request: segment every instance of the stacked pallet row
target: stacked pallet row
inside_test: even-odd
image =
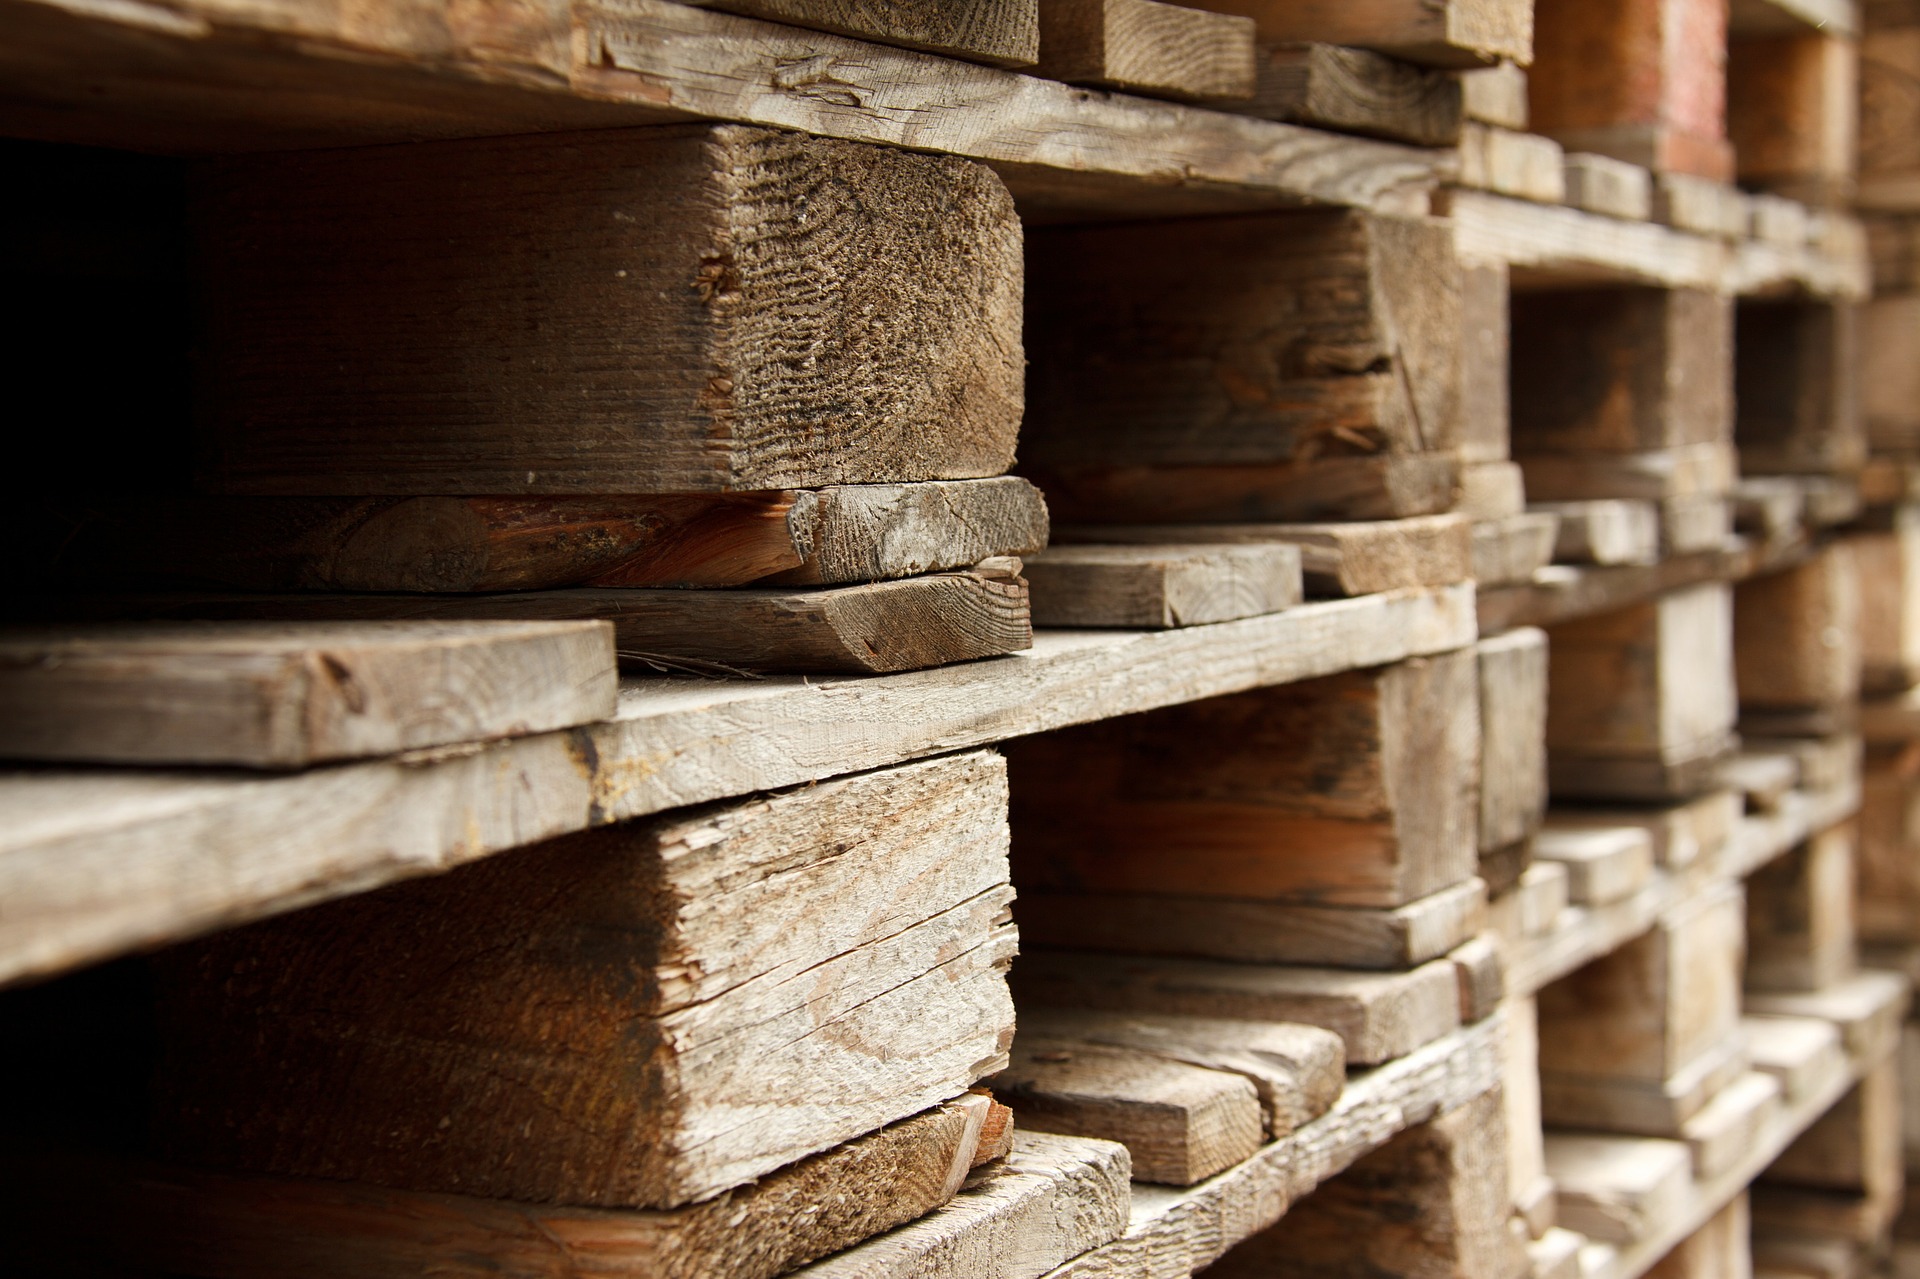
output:
[[[216,1274],[477,1272],[1019,1276],[1220,1273],[1640,1274],[1695,1226],[1669,1272],[1701,1275],[1746,1249],[1738,1190],[1881,1057],[1904,984],[1853,974],[1851,932],[1826,927],[1849,860],[1851,674],[1833,675],[1849,577],[1822,530],[1846,517],[1854,465],[1816,384],[1857,258],[1846,220],[1684,179],[1702,138],[1635,117],[1609,161],[1573,162],[1526,129],[1527,5],[1000,4],[964,23],[788,1],[734,5],[770,23],[645,0],[625,10],[449,34],[433,70],[477,58],[506,93],[474,132],[525,136],[224,159],[197,174],[200,493],[48,505],[16,539],[43,616],[169,619],[131,631],[28,635],[9,664],[16,757],[96,770],[17,777],[15,978],[208,935],[8,998],[31,1055],[20,1090],[58,1098],[8,1155],[33,1177],[10,1236],[32,1264]],[[445,652],[452,625],[500,643],[518,618],[568,618],[598,703],[321,748],[309,719],[270,752],[235,745],[291,695],[244,667],[267,631],[181,628],[206,617],[264,617],[321,705],[437,708],[477,694],[435,668],[374,678],[383,644]],[[49,71],[115,19],[36,13],[4,66],[54,137],[104,127]],[[155,81],[150,42],[208,40],[243,98],[288,51],[228,14],[193,32],[106,38],[134,100]],[[391,14],[342,33],[302,13],[299,37],[419,60],[423,36]],[[188,89],[115,137],[234,126]],[[1784,418],[1733,416],[1735,357],[1741,377],[1792,379]],[[1665,196],[1663,217],[1571,194],[1575,171]],[[136,906],[143,885],[78,886],[128,853],[181,900]],[[369,139],[325,134],[301,105],[263,124],[272,149]],[[1423,187],[1448,160],[1335,132],[1462,149],[1436,219]],[[164,763],[303,769],[266,779],[108,771]],[[748,122],[612,129],[627,104]],[[235,892],[230,879],[264,840],[284,865]],[[458,117],[461,86],[393,129]],[[1747,447],[1776,482],[1735,490]],[[1688,222],[1702,204],[1739,210],[1739,226]],[[552,63],[585,52],[556,108]],[[1845,1105],[1803,1142],[1843,1140]]]

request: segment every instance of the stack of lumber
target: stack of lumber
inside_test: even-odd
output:
[[[1920,439],[1902,298],[1920,294],[1905,197],[1904,0],[1314,0],[621,0],[495,5],[0,0],[1,166],[26,179],[0,269],[36,322],[8,366],[21,388],[60,392],[42,488],[7,513],[0,553],[18,583],[0,646],[0,1061],[5,1268],[68,1273],[1084,1279],[1196,1274],[1561,1279],[1865,1273],[1904,1206],[1899,1044],[1920,942]]]

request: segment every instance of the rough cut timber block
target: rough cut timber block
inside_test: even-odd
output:
[[[1462,1024],[1470,1025],[1485,1020],[1497,1012],[1506,993],[1505,965],[1500,948],[1492,937],[1483,935],[1474,937],[1452,951],[1447,958],[1455,968]]]
[[[1706,1181],[1719,1178],[1741,1161],[1764,1135],[1778,1123],[1782,1109],[1782,1085],[1774,1076],[1751,1069],[1720,1088],[1700,1110],[1680,1126],[1680,1134],[1692,1151],[1695,1180]]]
[[[1474,874],[1479,750],[1477,660],[1471,649],[1387,667],[1244,693],[1012,742],[1018,882],[1024,888],[1178,895],[1335,906],[1398,907],[1466,881]]]
[[[1729,137],[1735,148],[1737,176],[1743,186],[1772,191],[1816,204],[1846,204],[1854,196],[1860,95],[1858,51],[1854,38],[1834,34],[1809,32],[1734,40],[1727,49],[1727,116]]]
[[[1729,299],[1701,290],[1615,288],[1516,294],[1512,301],[1512,401],[1514,454],[1524,462],[1539,454],[1631,454],[1696,445],[1724,445],[1732,439],[1733,383],[1733,307]],[[1529,471],[1528,490],[1535,498],[1561,496],[1539,492]],[[1609,496],[1635,497],[1641,494],[1621,492]]]
[[[1189,1186],[1250,1157],[1262,1145],[1263,1119],[1255,1085],[1242,1075],[1104,1045],[1057,1041],[1023,1027],[1011,1052],[1011,1064],[988,1081],[996,1094],[1013,1107],[1020,1128],[1116,1141],[1128,1147],[1135,1181]]]
[[[1471,526],[1463,516],[1450,514],[1394,520],[1327,523],[1222,523],[1159,525],[1107,524],[1065,525],[1055,531],[1056,542],[1071,544],[1152,544],[1182,542],[1197,546],[1217,544],[1231,545],[1282,542],[1298,548],[1308,590],[1316,596],[1355,596],[1399,589],[1448,585],[1473,577]]]
[[[1014,1279],[1037,1279],[1070,1259],[1119,1238],[1128,1225],[1130,1204],[1129,1159],[1124,1147],[1109,1142],[1044,1133],[1017,1132],[1005,1165],[982,1170],[947,1206],[863,1244],[792,1273],[800,1279],[913,1279],[944,1274],[978,1274]]]
[[[214,937],[170,953],[160,967],[162,1046],[155,1136],[165,1155],[192,1163],[538,1202],[669,1208],[702,1199],[955,1095],[1003,1064],[1014,1021],[1004,975],[1013,950],[1005,856],[1005,770],[997,755],[974,753],[889,769],[758,799],[586,833]]]
[[[1539,992],[1543,1104],[1548,1124],[1672,1136],[1728,1080],[1744,1070],[1745,1054],[1739,1035],[1744,912],[1739,886],[1722,886],[1687,899],[1645,934]]]
[[[1866,31],[1859,44],[1858,200],[1863,207],[1908,212],[1920,210],[1920,102],[1912,88],[1920,73],[1920,20],[1902,13],[1900,19]]]
[[[1299,548],[1290,545],[1273,543],[1241,545],[1062,546],[1024,560],[1022,573],[1029,583],[1035,624],[1043,626],[1165,629],[1213,623],[1278,612],[1302,602],[1304,591]]]
[[[1510,1203],[1503,1101],[1498,1088],[1462,1106],[1403,1132],[1291,1206],[1279,1223],[1239,1244],[1204,1272],[1219,1279],[1260,1279],[1281,1274],[1308,1279],[1340,1279],[1352,1275],[1473,1276],[1477,1279],[1522,1279],[1530,1273],[1524,1246],[1508,1229]]]
[[[1803,204],[1787,198],[1765,194],[1757,194],[1750,197],[1750,233],[1755,239],[1790,248],[1797,248],[1810,242],[1809,211]]]
[[[1879,527],[1851,533],[1847,537],[1860,578],[1860,629],[1862,689],[1865,693],[1902,693],[1920,682],[1920,507],[1903,505],[1894,509]]]
[[[1835,542],[1794,568],[1740,582],[1734,590],[1735,670],[1741,708],[1768,711],[1844,708],[1857,698],[1861,672],[1860,637],[1861,585],[1846,542]]]
[[[1546,730],[1548,657],[1546,633],[1534,628],[1524,628],[1480,641],[1477,647],[1481,731],[1480,798],[1478,848],[1483,855],[1528,838],[1537,831],[1545,813],[1547,799],[1545,734]]]
[[[1527,72],[1512,62],[1503,62],[1497,66],[1468,70],[1458,74],[1466,118],[1504,128],[1522,131],[1529,129]]]
[[[1295,963],[1382,970],[1404,969],[1442,957],[1480,932],[1486,921],[1486,885],[1473,879],[1395,908],[1323,906],[1150,893],[1094,893],[1021,887],[1020,918],[1024,945],[1254,962]]]
[[[1464,127],[1460,145],[1460,167],[1458,179],[1460,185],[1546,204],[1561,204],[1567,196],[1563,149],[1550,138],[1470,122]]]
[[[1878,747],[1868,751],[1863,769],[1858,873],[1858,931],[1864,940],[1904,944],[1920,937],[1920,748],[1909,742],[1893,748]]]
[[[1566,869],[1568,901],[1583,906],[1600,906],[1630,898],[1650,881],[1654,863],[1653,840],[1646,830],[1631,826],[1562,829],[1552,817],[1533,841],[1534,858],[1562,866]]]
[[[1028,262],[1029,409],[1020,442],[1024,468],[1044,488],[1057,519],[1103,521],[1395,518],[1436,512],[1451,506],[1454,461],[1449,455],[1457,419],[1461,274],[1445,222],[1335,211],[1301,212],[1033,231]]]
[[[1515,1213],[1526,1222],[1530,1236],[1537,1239],[1553,1224],[1554,1189],[1545,1169],[1539,1085],[1537,1012],[1532,998],[1511,998],[1504,1003],[1507,1019],[1506,1053],[1502,1087],[1505,1104],[1504,1121],[1508,1143],[1508,1182]]]
[[[1595,499],[1570,502],[1534,502],[1529,508],[1555,515],[1558,519],[1554,558],[1556,563],[1608,566],[1657,563],[1660,557],[1658,512],[1652,502],[1611,499]]]
[[[1548,734],[1550,791],[1568,797],[1650,800],[1687,797],[1710,787],[1713,770],[1728,751],[1737,714],[1733,664],[1731,590],[1721,583],[1688,587],[1614,612],[1549,627]]]
[[[603,619],[612,623],[618,652],[630,660],[711,670],[713,665],[744,670],[864,674],[914,670],[1020,651],[1032,646],[1028,591],[1017,559],[999,558],[961,570],[883,582],[816,588],[745,588],[730,590],[587,588],[485,595],[309,594],[298,595],[196,594],[47,597],[42,610],[56,617],[143,616],[164,619],[502,621]]]
[[[940,0],[894,0],[878,5],[854,0],[692,0],[696,5],[991,64],[1015,67],[1032,65],[1041,55],[1041,25],[1036,0],[990,0],[957,5]]]
[[[971,1094],[789,1166],[704,1202],[664,1211],[532,1204],[394,1189],[344,1181],[237,1175],[192,1168],[51,1157],[35,1160],[23,1222],[34,1226],[11,1241],[16,1261],[35,1267],[72,1265],[76,1254],[108,1272],[287,1276],[308,1279],[347,1273],[385,1279],[428,1273],[467,1276],[504,1272],[533,1279],[566,1279],[583,1274],[645,1274],[668,1279],[767,1279],[923,1216],[951,1200],[973,1166],[992,1155],[982,1135],[989,1110],[1006,1111],[984,1095]]]
[[[15,571],[57,587],[219,588],[268,591],[491,592],[573,587],[729,587],[768,582],[803,586],[887,580],[964,567],[991,557],[1038,552],[1048,541],[1047,511],[1037,489],[1023,479],[1002,478],[737,494],[390,498],[212,497],[52,501],[18,519],[8,536],[21,542]]]
[[[1752,1016],[1741,1019],[1753,1068],[1778,1080],[1788,1103],[1796,1106],[1806,1099],[1825,1093],[1849,1074],[1851,1068],[1835,1025],[1816,1017]]]
[[[203,174],[196,202],[203,300],[201,414],[202,478],[214,491],[346,495],[707,492],[993,476],[1010,466],[1021,414],[1021,233],[1010,195],[985,165],[876,146],[740,127],[703,125],[306,152],[225,162]]]
[[[1690,1185],[1690,1152],[1683,1142],[1656,1139],[1549,1132],[1546,1138],[1547,1168],[1557,1187],[1560,1224],[1599,1242],[1629,1244],[1653,1234],[1684,1210]]]
[[[1489,902],[1491,930],[1510,948],[1548,934],[1559,921],[1570,900],[1567,871],[1561,864],[1535,861],[1522,872],[1513,888]]]
[[[1852,977],[1855,971],[1855,831],[1851,820],[1817,834],[1747,878],[1747,951],[1746,984],[1749,989],[1815,991]]]
[[[1096,1045],[1238,1075],[1251,1082],[1261,1103],[1265,1135],[1271,1139],[1282,1138],[1329,1111],[1345,1085],[1345,1048],[1337,1034],[1314,1026],[1165,1014],[1122,1013],[1041,1007],[1021,1011],[1020,1038],[1023,1043],[1029,1035],[1058,1044]]]
[[[1012,977],[1019,1006],[1101,1010],[1131,1014],[1172,1014],[1257,1021],[1294,1022],[1330,1030],[1341,1037],[1349,1065],[1376,1065],[1401,1056],[1460,1027],[1459,998],[1455,966],[1444,958],[1406,972],[1387,973],[1190,960],[1124,957],[1088,952],[1039,950],[1021,955]]]
[[[1865,462],[1867,447],[1860,402],[1858,308],[1849,302],[1753,300],[1739,302],[1736,323],[1736,436],[1743,473],[1768,474],[1853,473]]]
[[[1750,1241],[1751,1227],[1748,1197],[1744,1190],[1646,1272],[1647,1279],[1753,1279],[1754,1273]]]
[[[1456,507],[1458,511],[1478,521],[1498,519],[1518,515],[1525,510],[1525,494],[1523,474],[1517,465],[1509,461],[1469,462],[1461,468],[1461,492]]]
[[[1254,97],[1256,82],[1254,23],[1248,18],[1154,0],[1040,0],[1040,59],[1034,73],[1048,78],[1185,101],[1241,101]]]
[[[129,624],[0,630],[0,756],[18,760],[300,768],[317,763],[563,729],[613,716],[617,681],[612,628],[603,622],[371,622],[327,624],[217,623]]]
[[[1731,500],[1723,494],[1667,498],[1658,504],[1662,556],[1670,557],[1722,549],[1733,532]]]
[[[1466,464],[1509,461],[1511,453],[1510,430],[1509,349],[1510,345],[1509,274],[1504,263],[1463,262],[1461,274],[1461,340],[1457,370],[1459,383],[1458,452]]]
[[[1862,1074],[1859,1082],[1831,1109],[1787,1147],[1756,1183],[1756,1208],[1771,1222],[1786,1226],[1803,1211],[1816,1221],[1827,1215],[1859,1223],[1855,1237],[1866,1243],[1886,1229],[1902,1205],[1905,1175],[1900,1106],[1900,1058],[1889,1052]],[[1843,1202],[1815,1207],[1821,1199],[1832,1197]]]
[[[1203,0],[1201,8],[1253,17],[1261,44],[1324,43],[1359,47],[1418,64],[1449,68],[1484,67],[1504,58],[1526,65],[1534,55],[1532,7],[1522,0],[1367,0],[1363,4],[1342,0]]]
[[[1551,564],[1558,522],[1557,517],[1549,513],[1529,512],[1499,519],[1476,522],[1473,527],[1473,554],[1474,576],[1480,588],[1530,583],[1537,572]]]
[[[1576,208],[1625,220],[1646,221],[1652,217],[1652,177],[1647,169],[1608,156],[1575,153],[1564,156],[1566,203]]]
[[[1528,81],[1532,127],[1573,149],[1603,154],[1656,171],[1679,171],[1725,182],[1732,180],[1734,157],[1726,136],[1726,0],[1626,0],[1622,3],[1594,4],[1586,0],[1536,0],[1536,60]]]
[[[1869,445],[1876,452],[1892,452],[1909,455],[1920,450],[1920,361],[1912,360],[1912,353],[1920,344],[1920,292],[1875,297],[1860,307],[1860,365],[1858,385],[1861,412]]]
[[[1252,100],[1232,109],[1264,118],[1430,146],[1452,146],[1460,140],[1463,112],[1461,79],[1445,72],[1424,68],[1366,50],[1329,44],[1279,44],[1261,48],[1256,56],[1257,86]]]
[[[1555,804],[1549,819],[1557,831],[1632,828],[1643,830],[1651,839],[1654,862],[1673,872],[1697,863],[1712,867],[1734,838],[1743,817],[1744,799],[1737,791],[1721,790],[1673,805],[1645,806],[1579,807]]]
[[[1750,992],[1746,1001],[1747,1011],[1760,1016],[1819,1017],[1831,1023],[1839,1030],[1848,1058],[1862,1068],[1894,1050],[1911,995],[1908,979],[1902,974],[1865,969],[1852,978],[1815,992]]]

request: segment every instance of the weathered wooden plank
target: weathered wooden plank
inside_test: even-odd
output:
[[[1095,85],[1182,101],[1237,101],[1252,98],[1256,85],[1254,23],[1243,17],[1153,0],[1040,0],[1040,55],[1035,74],[1071,83]]]
[[[1565,202],[1579,209],[1616,218],[1643,221],[1653,217],[1652,176],[1646,169],[1608,156],[1575,153],[1564,156]]]
[[[1701,1109],[1680,1125],[1680,1134],[1691,1150],[1695,1180],[1716,1178],[1734,1167],[1754,1145],[1761,1134],[1777,1125],[1782,1107],[1783,1085],[1772,1075],[1753,1069],[1721,1087]]]
[[[1682,1210],[1689,1184],[1690,1156],[1685,1143],[1657,1139],[1550,1132],[1546,1140],[1547,1167],[1557,1186],[1561,1223],[1595,1240],[1619,1244],[1631,1243],[1653,1235]]]
[[[971,565],[989,557],[1037,552],[1047,544],[1047,510],[1037,490],[1023,479],[1005,478],[710,495],[351,498],[199,497],[74,502],[56,499],[16,521],[18,573],[64,587],[155,586],[281,591],[483,592],[571,587],[731,587],[772,580],[788,584],[837,584],[892,579]]]
[[[19,772],[0,776],[0,875],[10,910],[0,922],[0,980],[14,981],[453,866],[556,835],[692,804],[793,785],[1078,723],[1456,648],[1474,639],[1473,593],[1460,587],[1303,606],[1287,613],[1206,628],[1154,633],[1048,632],[1030,652],[1002,661],[895,676],[820,682],[799,677],[724,682],[647,679],[627,682],[615,720],[580,730],[512,740],[482,749],[350,765],[270,780],[179,773]]]
[[[1630,826],[1562,829],[1552,817],[1535,837],[1533,851],[1536,859],[1565,867],[1568,900],[1579,905],[1600,906],[1631,897],[1649,882],[1654,865],[1653,841],[1646,831]]]
[[[1067,524],[1055,531],[1057,541],[1068,544],[1097,543],[1150,544],[1181,541],[1197,545],[1281,542],[1298,548],[1308,586],[1317,594],[1353,596],[1417,586],[1433,586],[1465,581],[1473,575],[1470,523],[1460,516],[1449,514],[1395,520],[1328,523],[1224,523],[1148,525],[1118,524]]]
[[[1448,228],[1438,221],[1318,211],[1268,216],[1039,230],[1032,232],[1026,332],[1031,342],[1030,405],[1020,441],[1026,470],[1040,482],[1061,520],[1152,519],[1099,503],[1101,480],[1127,468],[1154,468],[1139,488],[1175,509],[1193,482],[1177,468],[1213,468],[1223,491],[1213,518],[1316,518],[1338,494],[1323,490],[1297,511],[1255,510],[1245,498],[1260,476],[1235,477],[1238,467],[1288,469],[1310,476],[1348,462],[1402,458],[1447,448],[1456,431],[1461,277]],[[1372,511],[1349,508],[1335,516],[1367,519]],[[1190,518],[1167,508],[1159,518]]]
[[[1567,198],[1563,150],[1553,139],[1469,121],[1463,128],[1460,144],[1461,162],[1458,180],[1462,186],[1546,204],[1560,204]]]
[[[1322,455],[1281,463],[1092,465],[1068,470],[1028,467],[1045,489],[1051,508],[1059,518],[1084,522],[1111,521],[1147,523],[1250,520],[1299,521],[1388,521],[1444,513],[1452,507],[1458,490],[1459,461],[1449,453]]]
[[[1481,734],[1479,849],[1483,855],[1531,836],[1539,829],[1547,804],[1545,731],[1547,711],[1548,642],[1544,631],[1524,628],[1481,641],[1477,647]]]
[[[1014,1022],[1004,976],[1015,942],[1008,916],[1004,762],[986,752],[914,764],[634,827],[615,827],[211,938],[169,954],[159,969],[161,1062],[156,1080],[155,1139],[160,1150],[190,1163],[527,1201],[666,1208],[700,1200],[953,1096],[1002,1063]]]
[[[28,1192],[12,1247],[20,1264],[63,1269],[88,1262],[123,1273],[274,1275],[305,1279],[351,1273],[387,1279],[431,1273],[466,1276],[507,1274],[522,1279],[645,1273],[668,1279],[700,1279],[719,1274],[766,1279],[914,1220],[948,1202],[981,1156],[983,1121],[995,1102],[970,1095],[806,1159],[704,1202],[666,1211],[541,1205],[403,1190],[331,1180],[246,1176],[184,1167],[106,1162],[38,1151],[20,1187]]]
[[[1440,0],[1436,3],[1420,3],[1415,0],[1369,0],[1365,3],[1344,3],[1339,0],[1205,0],[1205,8],[1253,16],[1260,40],[1267,43],[1321,42],[1372,49],[1411,62],[1454,68],[1488,65],[1504,57],[1525,65],[1534,53],[1531,7],[1513,0]]]
[[[956,6],[933,0],[876,3],[872,0],[692,0],[701,6],[912,48],[1004,66],[1018,67],[1033,64],[1040,56],[1041,26],[1035,0],[1000,0]]]
[[[1529,83],[1532,126],[1576,149],[1600,153],[1656,170],[1677,170],[1728,182],[1733,176],[1733,154],[1726,138],[1726,7],[1715,0],[1636,0],[1632,3],[1597,6],[1577,0],[1538,0],[1536,7],[1536,59]]]
[[[1479,765],[1477,667],[1474,652],[1466,651],[1315,682],[1178,707],[1125,721],[1032,738],[1009,747],[1016,784],[1015,836],[1021,883],[1028,887],[1195,896],[1331,906],[1397,907],[1471,878],[1475,867],[1475,778]]]
[[[1860,1200],[1859,1207],[1868,1218],[1883,1229],[1900,1209],[1905,1184],[1900,1115],[1900,1065],[1898,1056],[1889,1052],[1868,1066],[1855,1084],[1835,1106],[1803,1132],[1762,1174],[1757,1189],[1763,1206],[1787,1215],[1775,1188],[1795,1187],[1834,1192]],[[1879,1232],[1870,1226],[1864,1231],[1868,1238]]]
[[[1754,1274],[1750,1243],[1751,1225],[1747,1194],[1742,1193],[1721,1209],[1705,1224],[1689,1235],[1647,1272],[1648,1279],[1740,1279]]]
[[[1486,886],[1473,879],[1395,908],[1344,907],[1212,897],[1189,897],[1160,893],[1110,893],[1022,888],[1020,918],[1026,945],[1269,963],[1297,963],[1382,970],[1410,968],[1445,955],[1480,931],[1486,919]]]
[[[1559,516],[1554,562],[1591,565],[1653,564],[1660,558],[1658,513],[1651,502],[1616,499],[1593,499],[1584,501],[1532,503],[1532,508]]]
[[[1116,956],[1095,953],[1042,950],[1023,955],[1012,978],[1022,1005],[1085,1008],[1127,1013],[1165,1013],[1262,1021],[1291,1021],[1331,1030],[1342,1038],[1349,1064],[1374,1065],[1402,1056],[1460,1026],[1456,977],[1451,962],[1438,960],[1407,972],[1382,973],[1332,969]]]
[[[1280,543],[1213,546],[1181,543],[1179,527],[1170,527],[1168,543],[1136,546],[1088,545],[1057,546],[1023,561],[1022,574],[1029,583],[1035,624],[1042,626],[1167,628],[1217,623],[1277,612],[1300,603],[1304,596],[1300,549]]]
[[[1340,1095],[1345,1082],[1345,1050],[1337,1034],[1314,1026],[1163,1014],[1123,1013],[1041,1007],[1026,1010],[1021,1017],[1021,1037],[1031,1034],[1058,1043],[1096,1045],[1236,1074],[1250,1081],[1259,1099],[1267,1138],[1279,1139],[1326,1113]]]
[[[1528,73],[1513,63],[1504,61],[1497,66],[1460,72],[1459,77],[1462,88],[1464,110],[1467,118],[1505,128],[1524,131],[1529,128]]]
[[[1750,217],[1748,197],[1727,182],[1711,180],[1684,173],[1659,173],[1654,176],[1653,217],[1666,225],[1727,241],[1740,241],[1748,235]]]
[[[570,728],[612,716],[617,702],[612,628],[596,622],[374,622],[333,624],[123,624],[0,630],[0,755],[17,760],[101,763],[191,764],[286,768]]]
[[[1260,117],[1429,146],[1451,146],[1460,140],[1463,111],[1462,78],[1367,51],[1330,44],[1275,44],[1259,49],[1256,62],[1256,87],[1252,100],[1232,109]]]
[[[1277,1225],[1240,1243],[1206,1271],[1223,1279],[1245,1279],[1282,1273],[1316,1279],[1367,1273],[1414,1276],[1456,1274],[1496,1279],[1518,1279],[1530,1273],[1526,1253],[1506,1226],[1510,1205],[1503,1100],[1497,1089],[1453,1111],[1405,1131],[1294,1206]]]
[[[1798,1105],[1809,1099],[1838,1092],[1837,1082],[1848,1077],[1850,1068],[1840,1035],[1833,1024],[1817,1017],[1753,1016],[1742,1019],[1742,1029],[1748,1041],[1753,1067],[1779,1081],[1788,1104]]]
[[[1722,790],[1676,804],[1650,807],[1642,805],[1583,808],[1569,805],[1554,805],[1549,818],[1556,829],[1567,831],[1634,828],[1650,836],[1655,864],[1673,872],[1698,863],[1707,866],[1720,866],[1722,855],[1731,850],[1740,832],[1744,798],[1733,790]]]
[[[1016,559],[994,559],[968,569],[874,583],[808,589],[761,587],[720,590],[585,588],[487,595],[309,594],[296,595],[192,594],[49,598],[43,607],[56,616],[141,616],[166,619],[383,620],[605,620],[612,623],[617,650],[633,660],[717,664],[742,670],[871,674],[920,669],[1019,651],[1032,645],[1027,588]]]
[[[230,161],[204,175],[195,201],[206,327],[200,344],[202,479],[222,492],[480,494],[718,491],[993,476],[1010,466],[1022,407],[1019,330],[1021,233],[1010,196],[979,164],[735,126],[690,127],[318,152]],[[470,365],[484,349],[492,372],[476,382]],[[858,319],[878,307],[891,319],[881,327]]]
[[[1535,573],[1551,564],[1558,523],[1557,516],[1543,512],[1529,512],[1500,519],[1475,522],[1473,529],[1473,555],[1474,577],[1483,586],[1530,583]]]

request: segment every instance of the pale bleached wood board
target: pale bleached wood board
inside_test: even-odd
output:
[[[1025,654],[951,669],[815,682],[801,676],[750,682],[644,679],[625,681],[616,718],[606,723],[470,749],[428,752],[267,780],[200,773],[80,772],[0,774],[0,896],[11,908],[0,924],[0,982],[39,975],[419,875],[570,831],[720,798],[783,787],[1093,720],[1456,649],[1474,639],[1473,589],[1466,585],[1315,604],[1257,619],[1158,633],[1048,632]]]
[[[1269,1144],[1247,1161],[1195,1187],[1180,1189],[1135,1185],[1129,1224],[1123,1237],[1052,1272],[1048,1279],[1131,1279],[1137,1275],[1183,1276],[1200,1270],[1240,1241],[1277,1222],[1289,1205],[1404,1130],[1453,1109],[1498,1086],[1503,1057],[1505,1017],[1500,1014],[1444,1037],[1372,1072],[1354,1074],[1331,1111],[1287,1137]]]
[[[1445,209],[1455,221],[1458,248],[1464,260],[1505,261],[1513,270],[1516,287],[1613,282],[1714,289],[1737,293],[1771,292],[1797,285],[1816,295],[1861,299],[1867,294],[1870,273],[1864,247],[1836,254],[1809,247],[1746,242],[1734,244],[1648,222],[1631,222],[1564,207],[1542,205],[1479,192],[1447,192]]]

